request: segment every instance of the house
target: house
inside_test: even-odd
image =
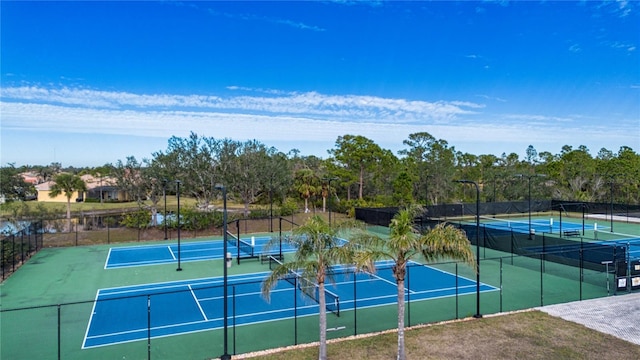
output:
[[[31,172],[24,172],[19,175],[23,178],[24,182],[34,185],[36,185],[40,183],[41,181],[42,183],[41,178],[38,174]]]
[[[71,197],[71,201],[82,202],[89,200],[96,202],[107,201],[129,201],[128,195],[117,187],[115,179],[108,177],[95,177],[86,173],[80,177],[85,183],[87,188],[87,192],[75,192]],[[52,198],[50,195],[51,187],[56,183],[53,181],[48,181],[35,186],[38,193],[38,201],[61,202],[67,202],[67,198],[64,193]]]
[[[66,203],[67,199],[66,194],[62,193],[55,197],[50,196],[52,186],[56,183],[52,181],[46,181],[35,186],[37,193],[37,201],[54,202],[62,202]],[[80,194],[76,190],[71,197],[71,201],[79,201],[76,199],[82,199],[84,194]]]
[[[119,189],[114,178],[110,177],[96,177],[86,174],[81,176],[81,177],[87,186],[86,198],[94,200],[98,202],[105,201],[129,201],[130,199],[127,193]]]

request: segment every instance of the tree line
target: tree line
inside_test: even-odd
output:
[[[482,202],[527,200],[530,188],[532,197],[595,202],[610,202],[636,204],[640,202],[640,155],[625,145],[616,152],[603,148],[594,156],[586,146],[563,146],[560,153],[538,152],[531,144],[526,150],[526,156],[522,159],[515,153],[496,155],[477,155],[459,152],[445,140],[436,138],[425,131],[409,135],[403,142],[405,148],[395,154],[362,135],[346,135],[338,137],[327,158],[301,155],[297,149],[284,153],[255,140],[243,141],[213,138],[192,133],[187,137],[170,137],[166,149],[152,153],[149,158],[137,159],[133,156],[94,168],[63,168],[58,162],[47,166],[16,166],[11,164],[1,168],[0,191],[8,201],[28,199],[34,192],[33,187],[23,181],[19,174],[26,171],[36,172],[42,181],[53,180],[62,172],[78,175],[88,173],[98,177],[114,177],[118,188],[129,193],[129,198],[140,203],[149,202],[154,210],[165,193],[175,194],[179,186],[182,194],[196,199],[198,208],[207,209],[220,194],[215,185],[224,184],[232,201],[243,204],[246,216],[251,205],[291,206],[292,202],[306,210],[331,206],[332,210],[347,212],[355,206],[400,206],[417,203],[426,205],[475,201],[475,191],[454,182],[461,179],[473,181],[480,185]]]

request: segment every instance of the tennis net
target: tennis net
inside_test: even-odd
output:
[[[319,285],[303,277],[297,272],[290,270],[288,275],[284,279],[295,287],[297,287],[316,302],[319,303]],[[340,316],[340,300],[338,295],[330,291],[325,289],[326,310],[330,311],[337,316]],[[269,256],[269,268],[272,270],[278,266],[283,266],[282,262],[273,256]]]
[[[255,257],[254,252],[254,247],[252,244],[240,239],[231,233],[227,231],[227,242],[229,245],[237,247],[239,251],[237,255],[240,255],[240,251],[247,255],[247,257],[251,257],[251,258]]]
[[[516,231],[525,233],[528,232],[529,228],[536,230],[538,232],[552,232],[553,228],[551,220],[533,220],[530,225],[528,221],[521,221],[481,216],[480,219],[483,225],[499,229],[502,228],[507,228]]]

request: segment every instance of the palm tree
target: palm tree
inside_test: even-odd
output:
[[[293,230],[291,236],[283,240],[297,249],[293,260],[282,264],[275,268],[262,284],[262,294],[268,301],[272,289],[280,279],[290,276],[291,271],[300,273],[304,282],[310,281],[318,284],[319,322],[319,335],[320,339],[319,360],[327,359],[326,330],[327,326],[326,317],[325,281],[333,281],[333,275],[332,266],[342,263],[350,263],[349,248],[340,246],[337,235],[342,227],[332,227],[320,216],[316,215],[311,217],[301,226]],[[311,287],[302,287],[303,294],[315,298],[315,286]],[[279,239],[274,239],[273,244]]]
[[[393,274],[397,284],[398,322],[398,339],[397,360],[406,360],[404,329],[405,307],[405,280],[407,263],[412,259],[422,257],[427,261],[433,261],[442,258],[461,260],[473,266],[475,262],[470,243],[464,232],[450,225],[442,223],[431,229],[424,234],[420,234],[414,223],[415,217],[421,213],[422,208],[414,205],[401,209],[393,218],[390,224],[390,233],[387,239],[377,235],[361,232],[351,238],[350,247],[356,249],[354,260],[356,269],[374,273],[375,269],[375,262],[379,260],[390,260],[394,262]]]
[[[52,198],[64,193],[67,199],[67,210],[66,214],[67,220],[67,231],[71,231],[71,198],[75,192],[87,191],[87,187],[82,178],[76,175],[67,173],[62,173],[54,177],[54,183],[51,187],[49,195]]]
[[[308,202],[310,197],[316,194],[316,188],[315,184],[317,179],[311,169],[302,169],[297,171],[295,175],[295,185],[296,189],[300,195],[304,199],[305,205],[305,213],[309,213]]]

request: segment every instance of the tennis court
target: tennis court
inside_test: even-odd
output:
[[[487,217],[481,217],[481,221],[484,226],[495,229],[511,229],[518,232],[528,233],[530,228],[537,233],[558,233],[566,231],[579,231],[583,230],[583,224],[565,221],[561,222],[552,218],[544,219],[532,219],[530,223],[525,219],[513,220],[515,219],[503,219]],[[606,227],[600,227],[599,229],[603,231],[607,229]]]
[[[222,259],[224,243],[219,240],[210,240],[212,241],[185,242],[179,245],[174,242],[166,244],[120,247],[110,248],[104,268],[108,269],[161,264],[177,263],[179,257],[181,262],[201,261],[205,260]],[[272,237],[262,236],[260,237],[252,237],[240,240],[240,255],[250,257],[256,254],[262,254],[266,245]],[[227,251],[232,253],[232,257],[236,258],[238,253],[238,243],[237,238],[230,236],[227,247]],[[292,246],[282,243],[282,252],[285,253],[296,251]],[[279,252],[279,245],[270,249],[270,252]]]
[[[89,348],[221,328],[223,324],[223,277],[209,278],[98,289],[82,348]],[[292,286],[291,279],[281,280],[271,292],[270,303],[261,296],[260,284],[269,272],[228,276],[229,292],[232,299],[229,304],[229,313],[233,314],[232,325],[237,326],[318,314],[318,305],[302,295],[301,286]],[[343,272],[348,275],[336,275],[336,284],[327,284],[327,310],[337,316],[346,309],[375,307],[396,304],[397,288],[389,263],[382,262],[376,265],[381,269],[375,274],[355,273],[358,291],[357,304],[354,304],[354,283],[346,277],[352,276],[352,269],[340,267],[333,269],[338,273]],[[427,266],[413,263],[411,289],[407,289],[407,297],[414,301],[475,294],[477,286],[473,280]],[[495,287],[480,283],[480,292],[497,291]]]

